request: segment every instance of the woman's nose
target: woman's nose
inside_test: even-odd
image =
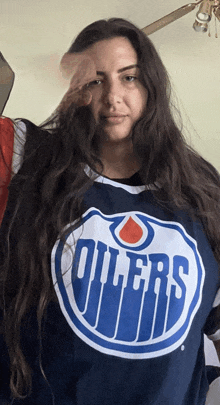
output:
[[[109,105],[112,105],[120,103],[122,100],[123,95],[121,86],[117,83],[109,83],[106,86],[105,90],[104,88],[104,102]]]

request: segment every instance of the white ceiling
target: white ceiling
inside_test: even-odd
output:
[[[121,17],[129,19],[141,28],[149,24],[180,7],[188,3],[183,0],[160,0],[152,2],[152,0],[139,0],[135,2],[131,0],[79,0],[1,0],[0,30],[1,40],[1,51],[10,63],[16,74],[16,79],[12,94],[5,110],[5,114],[12,117],[25,117],[39,124],[54,110],[68,85],[62,80],[59,70],[59,61],[62,55],[68,48],[73,39],[82,28],[97,19],[113,17]],[[152,35],[150,35],[169,72],[181,111],[189,138],[194,146],[220,170],[220,110],[220,76],[219,72],[220,60],[220,23],[218,22],[219,39],[215,39],[215,29],[214,18],[211,24],[211,38],[206,34],[196,32],[191,28],[195,19],[196,11],[192,12]]]

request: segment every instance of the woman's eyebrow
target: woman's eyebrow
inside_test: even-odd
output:
[[[136,64],[132,64],[134,65],[131,65],[121,68],[116,72],[119,73],[120,73],[130,69],[136,68],[140,67]],[[96,72],[98,76],[99,75],[104,76],[105,74],[105,73],[101,71],[98,71]]]

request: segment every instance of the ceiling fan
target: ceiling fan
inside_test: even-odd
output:
[[[213,13],[220,22],[220,0],[196,0],[195,3],[190,3],[176,10],[142,29],[145,34],[149,35],[157,31],[171,23],[187,14],[193,10],[200,5],[198,12],[197,12],[195,21],[193,25],[195,31],[207,32],[209,23],[211,20]]]

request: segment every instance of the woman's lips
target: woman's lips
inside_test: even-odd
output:
[[[110,116],[102,116],[102,118],[106,123],[111,124],[113,125],[122,123],[126,117],[126,115],[112,115]]]

